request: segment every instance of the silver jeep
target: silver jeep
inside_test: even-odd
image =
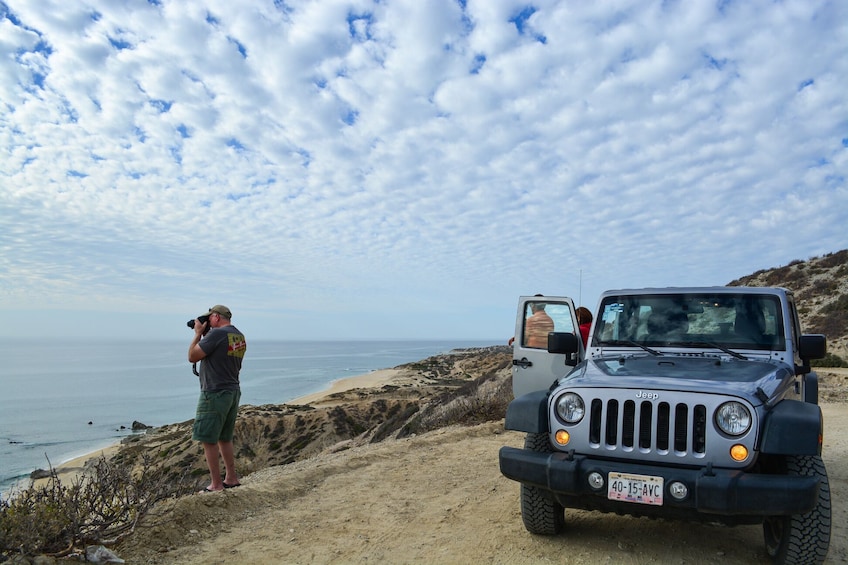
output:
[[[563,530],[565,507],[646,516],[738,524],[763,524],[766,550],[776,563],[822,563],[828,551],[831,519],[829,482],[821,455],[823,427],[816,376],[808,362],[826,355],[826,341],[823,335],[802,335],[792,292],[781,288],[710,287],[606,291],[602,296],[585,345],[581,339],[573,301],[564,297],[520,297],[513,360],[514,399],[507,409],[505,428],[527,432],[524,449],[503,447],[499,455],[502,475],[521,483],[521,509],[525,529],[536,534],[558,534]]]

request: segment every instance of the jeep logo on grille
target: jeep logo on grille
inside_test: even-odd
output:
[[[658,393],[651,392],[645,391],[637,391],[636,397],[640,399],[655,400],[659,397]]]

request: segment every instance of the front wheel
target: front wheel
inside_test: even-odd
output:
[[[818,502],[809,513],[789,516],[775,516],[766,518],[763,525],[766,549],[776,565],[813,564],[822,564],[828,552],[831,529],[831,507],[829,483],[824,464],[820,456],[789,456],[784,461],[786,474],[798,476],[814,476],[820,478]]]
[[[522,518],[525,528],[531,533],[541,535],[554,535],[562,532],[565,524],[564,507],[555,501],[550,493],[542,489],[522,483],[520,487],[521,495],[521,508]],[[526,435],[524,449],[540,452],[552,452],[547,434],[530,433]]]

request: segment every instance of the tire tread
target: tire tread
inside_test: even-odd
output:
[[[776,565],[820,564],[824,562],[829,549],[831,530],[831,500],[829,483],[824,463],[820,456],[789,456],[784,461],[786,474],[796,476],[814,476],[820,479],[818,501],[815,507],[808,513],[789,516],[783,519],[783,526],[769,531],[780,534],[780,539],[771,539],[766,529],[766,546]],[[777,544],[769,547],[770,542]]]
[[[539,535],[556,535],[563,531],[565,523],[563,506],[553,500],[547,492],[540,488],[522,483],[520,487],[521,493],[521,508],[522,518],[525,528],[531,533]],[[552,452],[546,434],[527,434],[525,441],[525,449],[541,452]]]

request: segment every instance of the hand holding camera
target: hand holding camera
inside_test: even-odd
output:
[[[195,332],[199,335],[206,335],[209,329],[209,314],[199,316],[197,319],[188,320],[187,325],[190,328],[195,329]],[[196,327],[197,323],[203,326],[202,331],[198,331]]]

